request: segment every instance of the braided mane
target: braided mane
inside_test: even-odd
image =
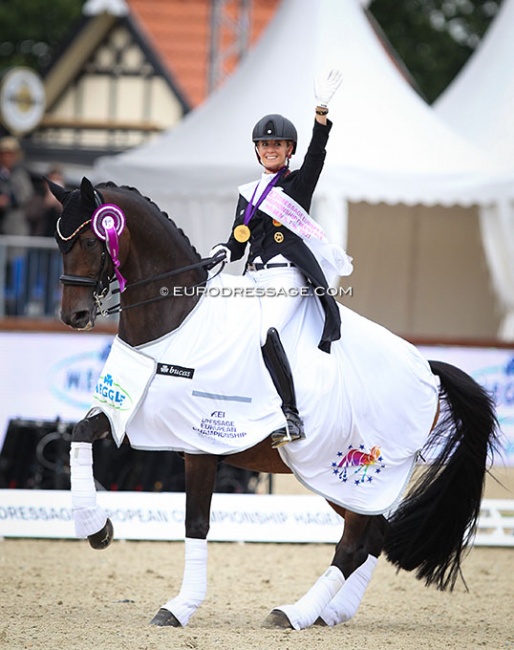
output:
[[[197,259],[200,260],[201,256],[191,242],[189,238],[182,229],[183,228],[178,227],[171,217],[165,212],[152,200],[148,197],[142,194],[137,188],[125,185],[119,186],[115,183],[111,181],[107,181],[101,183],[96,186],[97,189],[108,188],[134,193],[149,203],[151,207],[168,220],[171,224],[184,239],[193,252]]]

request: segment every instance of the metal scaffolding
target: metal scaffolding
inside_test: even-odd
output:
[[[210,35],[208,92],[211,93],[224,79],[228,73],[227,62],[234,58],[238,63],[248,50],[250,36],[250,16],[252,0],[211,0]]]

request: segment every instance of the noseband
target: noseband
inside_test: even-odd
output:
[[[101,267],[97,278],[66,274],[62,274],[59,279],[64,286],[90,287],[93,288],[93,298],[97,308],[96,315],[108,315],[102,308],[102,301],[105,299],[109,292],[110,285],[114,278],[109,276],[107,271],[108,261],[106,246],[104,242],[101,257]]]
[[[101,267],[97,278],[67,274],[61,274],[59,281],[65,286],[89,287],[93,288],[93,297],[99,309],[101,301],[108,295],[110,285],[114,278],[108,275],[108,257],[105,243],[104,242],[101,257]]]

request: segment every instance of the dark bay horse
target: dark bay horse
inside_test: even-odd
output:
[[[431,379],[439,380],[423,436],[436,449],[417,483],[397,505],[371,513],[365,504],[352,510],[345,502],[323,494],[333,509],[344,518],[344,529],[330,566],[307,593],[294,604],[273,608],[264,625],[300,629],[315,625],[332,625],[349,620],[356,613],[380,553],[401,570],[414,571],[417,578],[442,590],[452,590],[460,573],[462,559],[476,528],[487,465],[497,442],[497,422],[493,400],[470,376],[447,363],[422,360]],[[181,329],[204,298],[200,291],[176,292],[175,288],[197,288],[209,285],[213,260],[202,260],[182,231],[148,199],[134,189],[104,183],[95,187],[84,177],[80,189],[69,192],[51,183],[51,190],[64,206],[55,234],[63,259],[63,291],[61,317],[64,323],[77,330],[93,329],[97,315],[104,312],[103,301],[113,281],[118,280],[120,291],[118,340],[125,350],[147,345]],[[186,481],[185,566],[181,592],[161,607],[151,622],[157,626],[185,626],[206,595],[206,540],[209,529],[210,509],[219,454],[198,450],[184,453]],[[72,437],[71,464],[72,499],[77,536],[87,538],[94,549],[106,548],[113,538],[113,526],[96,500],[91,451],[93,441],[113,433],[113,420],[100,408],[94,408],[75,426]],[[254,446],[221,456],[223,461],[236,467],[268,473],[297,473],[293,462],[287,464],[279,450],[271,448],[268,430]],[[375,484],[384,465],[378,445],[367,450],[353,449],[334,468],[342,486],[353,466],[358,484]],[[383,351],[385,367],[393,373],[396,363],[395,346],[409,345],[387,332],[392,348]],[[412,405],[399,394],[398,401],[378,413],[379,420],[388,418],[387,410],[400,409],[408,415]],[[307,440],[288,444],[298,456],[315,432],[307,431]],[[371,389],[366,398],[371,419],[375,399]],[[422,447],[408,451],[412,466]],[[115,393],[111,374],[110,392]],[[376,475],[366,473],[375,466]]]

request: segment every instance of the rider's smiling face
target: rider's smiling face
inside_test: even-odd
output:
[[[256,143],[256,149],[262,164],[268,173],[273,173],[286,166],[288,160],[292,154],[293,145],[290,141],[284,140],[261,140]]]

